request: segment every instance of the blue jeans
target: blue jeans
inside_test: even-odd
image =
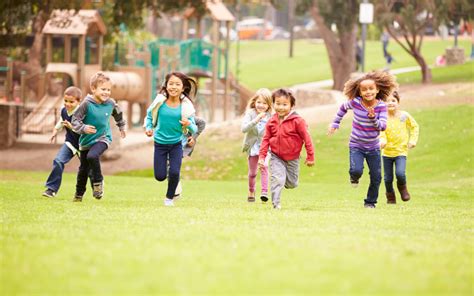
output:
[[[103,181],[103,177],[101,171],[100,161],[100,157],[105,151],[108,147],[106,143],[102,142],[98,142],[93,145],[87,150],[81,151],[80,161],[80,165],[77,177],[76,190],[77,195],[81,196],[85,193],[88,175],[90,174],[91,181],[94,183],[98,183]]]
[[[364,159],[365,159],[369,168],[370,182],[368,190],[366,199],[364,199],[365,204],[376,204],[377,202],[380,184],[381,182],[381,160],[380,149],[370,150],[365,150],[357,148],[350,148],[350,168],[349,173],[352,180],[358,181],[363,174],[364,164]]]
[[[389,157],[383,156],[384,176],[384,180],[385,184],[386,192],[394,192],[393,183],[393,167],[395,164],[395,173],[397,181],[397,184],[402,185],[406,185],[406,174],[405,176],[406,168],[406,156]]]
[[[66,144],[63,144],[59,150],[53,162],[53,168],[46,182],[45,186],[57,193],[61,185],[64,168],[65,164],[67,164],[74,156],[73,152],[68,148]]]
[[[161,144],[154,142],[154,176],[157,181],[164,181],[168,176],[168,186],[167,190],[166,197],[170,199],[173,199],[180,177],[180,171],[182,162],[183,154],[183,150],[181,142],[174,144]],[[168,160],[169,162],[169,173],[167,173],[168,167]]]

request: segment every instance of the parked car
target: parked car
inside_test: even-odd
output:
[[[252,18],[247,18],[237,23],[237,27],[238,35],[241,40],[250,39],[270,39],[273,30],[273,26],[271,22],[265,22],[265,20],[260,18],[250,17]]]

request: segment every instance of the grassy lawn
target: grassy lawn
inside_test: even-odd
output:
[[[241,83],[255,90],[261,87],[274,88],[294,85],[301,83],[323,80],[332,78],[329,62],[324,44],[308,40],[295,40],[293,59],[288,57],[289,47],[288,41],[278,41],[246,41],[240,43],[239,78]],[[366,46],[366,70],[380,69],[385,66],[381,42],[377,41],[367,41]],[[424,56],[428,64],[432,66],[437,56],[444,53],[445,49],[452,46],[453,40],[424,40],[422,50]],[[413,66],[417,66],[416,61],[401,48],[395,41],[391,40],[388,48],[395,60],[392,65],[393,69]],[[230,65],[232,73],[236,74],[236,48],[234,43],[230,55]],[[464,48],[466,57],[471,54],[471,40],[464,39],[459,41],[459,46]]]
[[[412,110],[421,127],[419,146],[410,153],[408,164],[408,181],[413,198],[411,202],[389,206],[383,202],[383,186],[377,209],[369,210],[362,207],[368,176],[366,172],[358,189],[349,187],[347,170],[348,160],[347,143],[350,121],[344,120],[342,129],[332,139],[327,139],[323,125],[311,127],[316,149],[317,162],[314,168],[302,168],[299,188],[282,192],[282,211],[274,211],[269,204],[246,203],[245,158],[239,151],[241,138],[231,138],[223,145],[212,133],[202,138],[192,160],[186,164],[183,174],[191,180],[184,181],[184,198],[172,209],[161,205],[166,186],[148,177],[149,171],[134,172],[128,176],[106,176],[106,195],[102,201],[93,200],[89,191],[83,203],[72,203],[75,175],[66,174],[61,192],[55,199],[39,197],[47,173],[0,171],[1,229],[1,295],[28,294],[215,294],[219,295],[264,294],[374,294],[473,295],[473,213],[472,194],[474,187],[473,152],[474,138],[472,124],[473,106],[454,106],[443,109]]]

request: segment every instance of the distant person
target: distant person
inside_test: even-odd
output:
[[[45,184],[46,189],[42,195],[51,198],[55,196],[59,190],[62,182],[62,178],[64,167],[75,155],[79,156],[79,137],[81,136],[73,131],[71,123],[73,115],[79,105],[82,98],[82,91],[76,87],[72,86],[65,89],[63,96],[64,106],[61,110],[61,120],[58,122],[53,130],[50,140],[51,144],[55,142],[58,133],[64,129],[66,131],[64,144],[62,145],[53,161],[53,168]]]
[[[350,183],[354,188],[358,186],[364,167],[364,159],[366,160],[369,168],[370,182],[366,198],[364,200],[364,208],[375,208],[378,198],[379,188],[381,181],[381,166],[379,136],[380,132],[386,130],[387,118],[387,108],[384,102],[397,85],[393,76],[386,72],[380,71],[377,71],[368,73],[359,79],[352,79],[346,82],[344,86],[344,93],[349,99],[341,105],[332,124],[328,127],[328,136],[332,135],[339,129],[341,121],[346,114],[348,110],[353,110],[354,117],[352,123],[352,129],[349,144],[349,155],[350,159],[349,166]]]
[[[383,48],[383,54],[385,59],[388,53],[388,46],[390,38],[390,36],[387,31],[387,29],[384,29],[381,35],[381,40]]]
[[[123,118],[123,114],[118,105],[110,96],[112,85],[110,78],[104,72],[97,72],[90,78],[90,87],[92,94],[87,95],[74,114],[72,118],[72,125],[74,130],[81,135],[79,140],[80,158],[80,165],[77,177],[76,190],[73,201],[78,202],[82,202],[83,196],[86,191],[87,176],[89,171],[93,182],[93,197],[100,200],[104,194],[104,179],[101,170],[100,157],[108,148],[112,141],[112,134],[110,126],[110,116],[114,117],[122,138],[126,137],[125,127],[126,123]]]
[[[273,106],[276,113],[269,120],[266,126],[259,154],[259,159],[258,163],[260,168],[264,168],[267,155],[270,147],[271,196],[272,196],[273,209],[281,210],[281,192],[283,188],[291,189],[298,186],[299,172],[299,159],[303,144],[304,144],[307,154],[305,164],[309,167],[314,166],[314,147],[305,120],[292,109],[295,107],[296,99],[289,90],[279,89],[272,93]]]
[[[438,56],[437,56],[435,61],[435,65],[438,66],[445,66],[446,64],[446,58],[445,54],[443,54]]]
[[[166,195],[164,202],[164,206],[174,206],[174,198],[179,181],[183,155],[182,141],[188,131],[193,134],[197,132],[197,127],[195,123],[194,114],[195,112],[191,100],[196,95],[197,89],[197,84],[192,78],[180,72],[172,72],[166,75],[164,84],[160,90],[159,94],[148,108],[145,120],[145,134],[149,137],[154,137],[154,175],[156,180],[161,182],[168,178],[168,186]]]
[[[358,41],[357,39],[356,44],[356,48],[355,46],[356,54],[356,70],[357,72],[362,71],[362,62],[363,54],[359,39]]]
[[[388,116],[387,127],[385,131],[381,132],[380,141],[380,145],[382,149],[384,172],[384,179],[386,191],[387,203],[392,204],[396,204],[396,197],[393,185],[393,169],[395,165],[395,173],[397,181],[397,187],[400,193],[402,201],[406,201],[410,200],[410,195],[407,188],[406,171],[406,166],[408,150],[416,147],[419,134],[419,126],[413,117],[408,112],[399,110],[400,96],[396,90],[387,98]]]
[[[247,202],[255,202],[255,196],[257,171],[258,167],[259,153],[266,125],[271,116],[272,106],[272,94],[270,90],[265,88],[261,88],[256,92],[254,96],[250,98],[246,111],[241,124],[241,130],[245,135],[243,143],[242,151],[248,153],[248,193]],[[263,166],[260,167],[261,194],[260,198],[262,202],[268,202],[268,157]]]

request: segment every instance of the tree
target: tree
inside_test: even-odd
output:
[[[462,19],[466,22],[472,20],[474,17],[474,5],[472,1],[466,0],[446,0],[444,7],[445,7],[444,20],[447,23],[453,23],[455,30],[455,34],[454,47],[457,47],[458,43],[458,34],[459,26]]]
[[[331,66],[333,81],[333,89],[342,90],[346,81],[350,78],[350,74],[355,70],[355,48],[358,23],[359,1],[355,0],[301,0],[297,7],[297,11],[301,13],[309,9],[314,20],[317,25],[325,44]],[[330,29],[334,24],[336,28],[336,33]]]
[[[422,83],[427,83],[431,82],[432,78],[431,70],[425,60],[421,52],[421,49],[426,28],[430,25],[437,28],[440,20],[442,20],[445,12],[445,0],[376,0],[376,19],[380,27],[385,28],[391,37],[408,53],[414,58],[421,68],[422,74]]]

